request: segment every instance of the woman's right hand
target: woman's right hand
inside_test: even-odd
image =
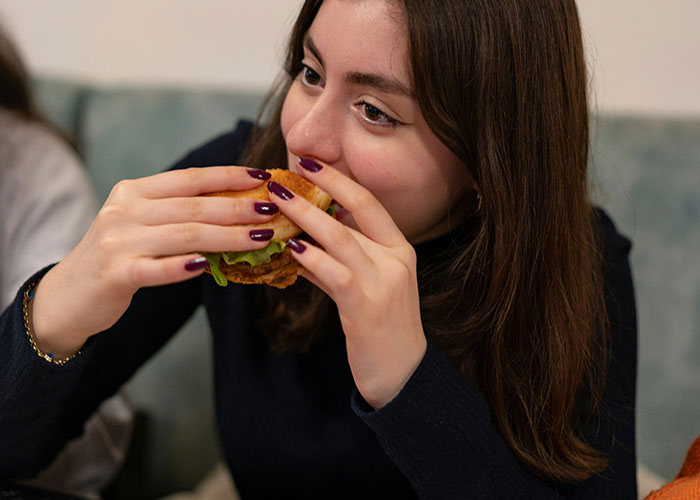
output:
[[[33,332],[40,348],[45,352],[51,352],[58,358],[69,356],[81,348],[89,336],[111,327],[127,309],[135,292],[140,288],[180,282],[200,275],[203,269],[188,270],[188,263],[202,256],[196,252],[218,252],[248,250],[266,247],[267,239],[254,241],[251,229],[234,225],[263,223],[269,221],[275,210],[265,215],[256,212],[256,207],[262,211],[260,201],[247,198],[203,197],[197,195],[219,191],[252,189],[261,184],[269,174],[240,167],[209,167],[171,171],[140,179],[120,181],[114,188],[84,237],[68,256],[51,269],[42,279],[36,289],[32,309]]]

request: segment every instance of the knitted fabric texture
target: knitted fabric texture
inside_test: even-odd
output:
[[[660,489],[651,493],[645,500],[693,500],[700,499],[700,437],[695,439],[688,451],[684,462],[680,471],[673,481],[665,485]]]

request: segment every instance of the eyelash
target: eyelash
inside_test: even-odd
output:
[[[393,118],[377,107],[363,100],[355,104],[355,105],[361,112],[364,119],[369,123],[377,126],[394,128],[401,124],[399,121]],[[302,64],[302,68],[300,74],[300,79],[302,84],[308,87],[316,87],[321,79],[320,75],[314,70],[306,64]],[[368,109],[369,111],[380,116],[382,121],[374,120],[370,119],[367,114]],[[308,80],[310,75],[312,79],[316,78],[316,84]]]
[[[314,70],[306,64],[302,64],[302,69],[300,73],[301,81],[305,85],[311,87],[315,87],[318,83],[312,83],[308,81],[307,76],[309,73],[313,73],[318,80],[321,80],[320,75]]]
[[[360,109],[364,106],[363,118],[371,124],[386,127],[395,127],[399,125],[399,121],[391,117],[375,106],[370,104],[363,100],[354,105]],[[382,121],[374,120],[369,119],[366,111],[371,108],[375,112],[381,116]]]

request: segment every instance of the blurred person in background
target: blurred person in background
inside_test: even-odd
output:
[[[87,171],[72,148],[69,140],[43,117],[35,105],[29,82],[29,76],[19,55],[5,31],[0,27],[0,311],[5,309],[13,300],[21,284],[44,266],[62,259],[78,242],[90,225],[97,211],[97,200]],[[91,498],[113,477],[123,460],[131,434],[132,411],[123,396],[119,395],[107,401],[86,425],[83,436],[71,442],[51,465],[27,483]],[[5,396],[0,392],[0,402]]]
[[[673,480],[660,487],[647,496],[645,500],[692,500],[700,498],[700,436],[694,440],[686,454],[686,457],[682,465],[680,470]]]

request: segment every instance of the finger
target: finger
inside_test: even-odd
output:
[[[302,270],[299,275],[323,291],[326,295],[331,296],[330,292],[325,286],[322,281],[318,278],[310,271],[302,268]]]
[[[182,197],[140,201],[134,208],[134,218],[146,225],[159,225],[190,222],[198,222],[217,225],[222,225],[267,223],[280,210],[274,203],[248,198],[213,197]]]
[[[346,266],[339,262],[323,250],[306,242],[292,238],[288,243],[292,251],[292,255],[307,271],[313,283],[335,300],[339,296],[346,298],[355,291],[355,277],[352,271]]]
[[[271,199],[279,206],[282,213],[293,221],[304,231],[322,246],[333,257],[347,266],[357,271],[374,272],[374,266],[353,235],[352,230],[303,198],[295,195],[289,190],[271,181],[268,185],[271,193]]]
[[[374,241],[385,246],[394,246],[405,242],[405,238],[391,216],[371,192],[356,182],[329,166],[323,166],[313,160],[305,159],[300,159],[298,171],[302,175],[330,195],[334,200],[351,213],[361,232]]]
[[[263,171],[234,166],[191,168],[180,170],[174,170],[132,181],[126,181],[127,186],[134,184],[142,196],[152,199],[175,197],[186,197],[221,191],[234,190],[247,190],[258,186],[265,180],[269,178],[270,174]],[[119,183],[115,188],[119,187]]]
[[[266,228],[257,228],[249,226],[221,226],[198,223],[185,223],[157,226],[145,226],[122,238],[131,238],[131,241],[123,241],[118,244],[137,249],[135,253],[144,256],[165,256],[185,254],[197,252],[207,252],[216,253],[234,251],[245,251],[265,248],[274,236],[274,230]]]
[[[206,267],[207,261],[203,256],[196,254],[184,255],[152,259],[144,258],[134,259],[127,268],[125,272],[129,275],[124,278],[127,278],[132,286],[139,288],[144,287],[158,286],[180,282],[201,275]]]

